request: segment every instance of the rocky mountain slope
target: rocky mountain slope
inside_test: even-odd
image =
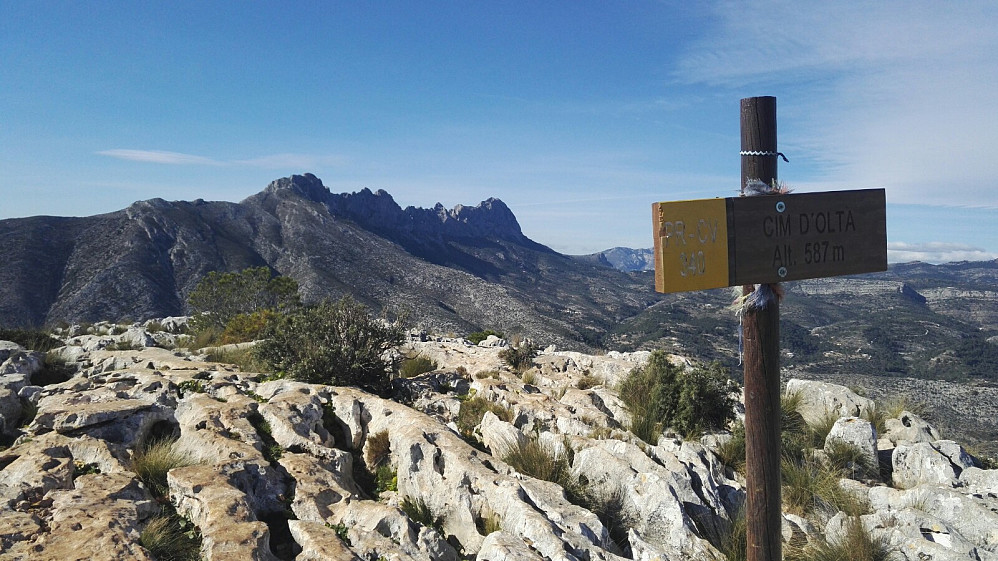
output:
[[[652,446],[628,432],[629,414],[612,388],[627,372],[647,359],[647,353],[594,355],[549,351],[535,359],[533,368],[521,376],[504,369],[494,339],[478,347],[461,340],[411,341],[412,351],[437,361],[437,370],[401,383],[410,405],[370,395],[356,389],[270,380],[188,352],[147,346],[177,342],[171,333],[149,333],[137,326],[117,335],[77,335],[52,352],[80,370],[67,380],[40,387],[43,356],[0,343],[0,420],[10,447],[0,451],[0,560],[152,559],[152,537],[166,518],[186,537],[170,546],[175,555],[188,543],[206,560],[512,560],[725,559],[722,549],[745,495],[741,475],[722,464],[717,451],[730,436],[721,433],[690,442],[665,434]],[[901,560],[998,560],[998,470],[981,470],[964,450],[908,411],[886,421],[883,435],[865,420],[877,405],[840,386],[796,380],[787,387],[805,397],[796,408],[803,419],[838,418],[824,443],[844,442],[881,461],[882,471],[837,482],[859,505],[856,519],[823,502],[803,514],[790,507],[783,515],[785,548],[842,542],[857,523]],[[579,501],[579,492],[518,472],[508,453],[536,441],[563,461],[591,499]],[[149,474],[148,444],[163,438],[169,453],[184,460],[159,479]],[[468,416],[465,410],[484,401],[490,412]]]
[[[60,322],[96,321],[109,318],[138,320],[183,314],[187,295],[207,272],[214,270],[236,271],[251,266],[265,266],[299,281],[306,302],[349,293],[377,310],[386,307],[409,311],[414,322],[439,331],[463,333],[485,328],[543,336],[548,341],[585,346],[611,325],[638,312],[656,299],[650,288],[622,273],[564,256],[526,238],[509,208],[494,198],[473,207],[400,208],[386,191],[332,195],[315,176],[308,174],[275,180],[265,190],[238,203],[149,199],[118,212],[86,218],[38,217],[0,221],[0,252],[7,260],[0,270],[0,324],[8,327],[50,325]]]

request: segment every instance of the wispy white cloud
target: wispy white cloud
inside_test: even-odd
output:
[[[846,182],[856,187],[887,187],[889,200],[897,203],[993,205],[998,163],[993,147],[998,146],[998,114],[993,107],[993,94],[998,75],[998,4],[985,0],[948,4],[931,1],[807,3],[772,0],[752,3],[726,2],[717,5],[718,27],[691,48],[679,62],[676,78],[682,82],[732,88],[780,91],[781,131],[792,128],[799,159],[814,165],[816,178]]]
[[[985,261],[998,259],[998,252],[992,252],[966,244],[941,242],[914,243],[896,242],[889,242],[888,247],[888,262],[903,262],[920,261],[930,263],[940,263],[964,261]]]
[[[173,165],[229,166],[252,167],[270,169],[284,169],[288,168],[310,170],[322,167],[338,167],[348,163],[348,158],[341,155],[324,155],[284,153],[246,159],[221,160],[195,155],[175,152],[154,150],[118,149],[97,151],[98,155],[131,161],[149,163]]]
[[[97,154],[114,158],[132,161],[150,163],[173,165],[209,165],[214,166],[223,165],[223,163],[212,159],[200,156],[167,151],[151,150],[119,149],[98,151]]]

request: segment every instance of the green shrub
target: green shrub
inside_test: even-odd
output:
[[[10,341],[15,343],[26,349],[41,352],[45,352],[64,345],[62,341],[42,331],[32,330],[10,329],[0,328],[0,340]]]
[[[180,451],[176,446],[177,439],[157,439],[147,443],[136,450],[132,457],[132,469],[153,495],[155,497],[162,499],[168,496],[169,489],[167,481],[167,473],[173,469],[198,464],[199,460],[187,453]]]
[[[493,330],[484,330],[471,333],[465,338],[474,345],[478,345],[482,341],[489,337],[490,335],[495,336],[501,339],[505,336],[501,333]]]
[[[281,316],[268,326],[267,339],[255,347],[257,356],[271,365],[276,370],[285,372],[289,378],[304,382],[357,387],[385,396],[390,389],[392,377],[397,371],[400,360],[392,353],[386,352],[399,346],[404,340],[405,331],[402,319],[391,323],[370,317],[366,308],[348,296],[336,302],[325,301],[313,307],[307,307]]]
[[[471,436],[476,426],[480,424],[486,412],[490,411],[502,420],[507,422],[511,422],[513,417],[511,410],[497,403],[489,401],[481,397],[477,396],[461,402],[461,403],[456,423],[460,431],[466,438]]]
[[[499,358],[513,370],[517,372],[522,372],[533,365],[533,359],[539,351],[539,347],[528,341],[523,341],[518,343],[514,343],[499,352]]]
[[[431,359],[421,356],[409,357],[403,360],[400,369],[400,376],[403,378],[410,378],[428,372],[434,371],[438,366],[436,362]]]
[[[261,339],[266,332],[267,326],[277,318],[279,314],[272,309],[267,308],[254,311],[250,313],[242,313],[235,316],[227,322],[222,333],[220,343],[225,344],[239,343]]]
[[[730,395],[737,387],[718,362],[707,366],[699,365],[686,370],[671,363],[665,353],[656,350],[643,368],[634,369],[622,383],[619,393],[631,413],[632,418],[631,431],[650,444],[656,444],[662,427],[671,427],[684,434],[689,435],[722,428],[735,417],[734,410],[735,399]]]
[[[192,317],[191,326],[195,332],[213,328],[221,333],[236,316],[267,309],[283,313],[297,308],[300,304],[297,282],[288,277],[274,276],[268,267],[247,268],[240,272],[209,272],[187,298]]]
[[[375,490],[378,495],[386,491],[398,491],[398,486],[397,471],[388,464],[384,464],[377,467],[375,474]]]

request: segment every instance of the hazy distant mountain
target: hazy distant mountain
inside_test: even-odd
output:
[[[599,252],[585,257],[590,258],[603,263],[617,270],[625,272],[644,271],[654,271],[654,258],[652,249],[634,249],[622,247],[614,247],[614,248]]]
[[[513,213],[499,199],[489,199],[474,207],[460,206],[450,209],[400,208],[385,191],[331,194],[314,175],[309,174],[280,179],[240,203],[151,199],[110,214],[81,218],[35,217],[0,221],[0,254],[6,256],[0,270],[0,326],[39,326],[56,322],[130,318],[137,320],[185,313],[185,298],[207,272],[265,265],[299,281],[306,301],[349,293],[376,309],[387,306],[410,311],[414,321],[443,333],[490,328],[536,336],[546,342],[584,345],[616,323],[639,312],[657,299],[650,286],[625,274],[564,256],[524,237]]]

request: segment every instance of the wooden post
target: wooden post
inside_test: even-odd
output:
[[[779,303],[774,302],[763,309],[747,310],[742,317],[745,405],[747,493],[746,507],[747,561],[778,561],[782,559],[781,472],[781,427],[779,347]],[[776,98],[767,96],[741,99],[741,185],[743,194],[747,180],[756,179],[770,186],[777,178]],[[747,285],[742,291],[748,295],[754,288]]]

